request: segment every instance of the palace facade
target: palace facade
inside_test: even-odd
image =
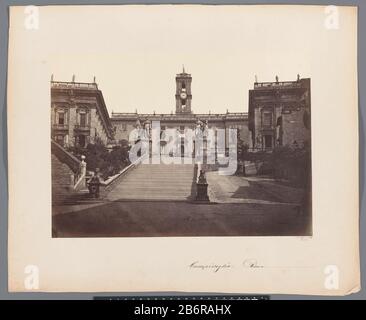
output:
[[[95,82],[91,83],[67,82],[51,81],[51,138],[62,146],[67,148],[72,147],[86,147],[88,143],[93,143],[98,139],[106,145],[114,139],[114,133],[111,121],[102,93]]]
[[[276,82],[255,82],[253,90],[249,90],[249,129],[251,133],[251,145],[254,150],[271,150],[276,146],[296,146],[301,147],[310,142],[310,111],[311,107],[310,78],[301,79],[298,74],[297,80],[280,82],[276,76]]]
[[[94,80],[93,83],[67,82],[51,81],[51,138],[64,147],[86,147],[88,143],[93,143],[98,140],[107,145],[111,146],[120,144],[129,140],[131,131],[138,127],[151,127],[152,121],[160,121],[160,126],[162,133],[166,129],[176,129],[181,137],[187,128],[194,130],[199,122],[204,123],[208,129],[224,129],[226,133],[225,138],[225,146],[228,146],[229,129],[238,129],[240,140],[248,145],[250,151],[266,150],[271,151],[275,146],[294,145],[301,146],[310,141],[310,79],[301,79],[299,75],[296,81],[278,81],[278,76],[274,82],[255,82],[253,89],[249,90],[249,113],[244,112],[234,113],[229,112],[218,114],[211,113],[197,114],[193,113],[192,102],[193,95],[191,90],[192,76],[183,69],[182,73],[177,74],[175,78],[176,85],[175,98],[175,113],[165,114],[152,113],[146,114],[136,113],[115,113],[109,114],[102,94]]]
[[[129,140],[130,132],[135,128],[137,123],[144,127],[144,125],[149,124],[153,121],[160,121],[160,125],[162,133],[166,129],[176,129],[182,136],[186,129],[195,129],[199,121],[206,123],[210,129],[224,129],[226,132],[226,139],[225,143],[227,146],[229,129],[237,129],[240,133],[240,139],[249,143],[250,141],[250,132],[248,126],[248,112],[233,113],[227,112],[223,114],[205,113],[207,114],[194,114],[192,108],[192,92],[191,90],[192,76],[184,71],[176,75],[175,109],[175,113],[165,114],[161,114],[153,113],[149,114],[129,113],[112,113],[111,121],[115,131],[115,140],[118,142],[122,140]]]

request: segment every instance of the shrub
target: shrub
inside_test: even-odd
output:
[[[299,187],[306,187],[308,186],[311,174],[311,158],[310,147],[307,143],[301,148],[290,148],[289,146],[279,147],[275,148],[272,154],[272,161],[274,170],[274,174],[275,178],[280,179],[284,179],[288,180],[292,184]]]
[[[110,170],[109,168],[108,159],[109,152],[107,148],[103,144],[98,141],[96,143],[92,144],[88,144],[86,150],[86,154],[87,170],[91,171],[95,171],[96,168],[99,168],[102,176],[105,178]]]

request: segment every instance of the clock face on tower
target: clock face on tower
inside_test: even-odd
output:
[[[184,92],[183,91],[180,95],[181,99],[186,99],[187,98],[187,94]]]
[[[175,79],[176,81],[175,99],[176,107],[176,113],[179,114],[179,113],[190,114],[191,112],[191,100],[192,102],[191,85],[192,79],[191,75],[187,73],[183,70],[183,72],[178,74],[177,75]]]

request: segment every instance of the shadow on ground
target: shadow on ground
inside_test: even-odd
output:
[[[139,201],[115,201],[88,208],[81,209],[75,212],[71,212],[54,215],[52,221],[53,237],[159,237],[182,236],[311,236],[311,220],[310,215],[301,213],[298,206],[285,204],[237,204],[233,203],[223,204],[196,204],[185,202]]]
[[[260,185],[253,182],[249,182],[249,186],[242,186],[238,187],[236,191],[232,194],[231,198],[245,199],[260,200],[278,202],[285,202],[281,198],[267,192],[263,189]]]

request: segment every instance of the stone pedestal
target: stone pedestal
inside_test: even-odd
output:
[[[206,183],[197,183],[197,188],[196,201],[202,201],[209,202],[208,191],[208,184]]]
[[[210,201],[208,195],[208,184],[205,176],[205,172],[202,170],[200,170],[200,174],[196,186],[197,193],[196,191],[196,198],[195,200],[199,202],[208,202]]]

